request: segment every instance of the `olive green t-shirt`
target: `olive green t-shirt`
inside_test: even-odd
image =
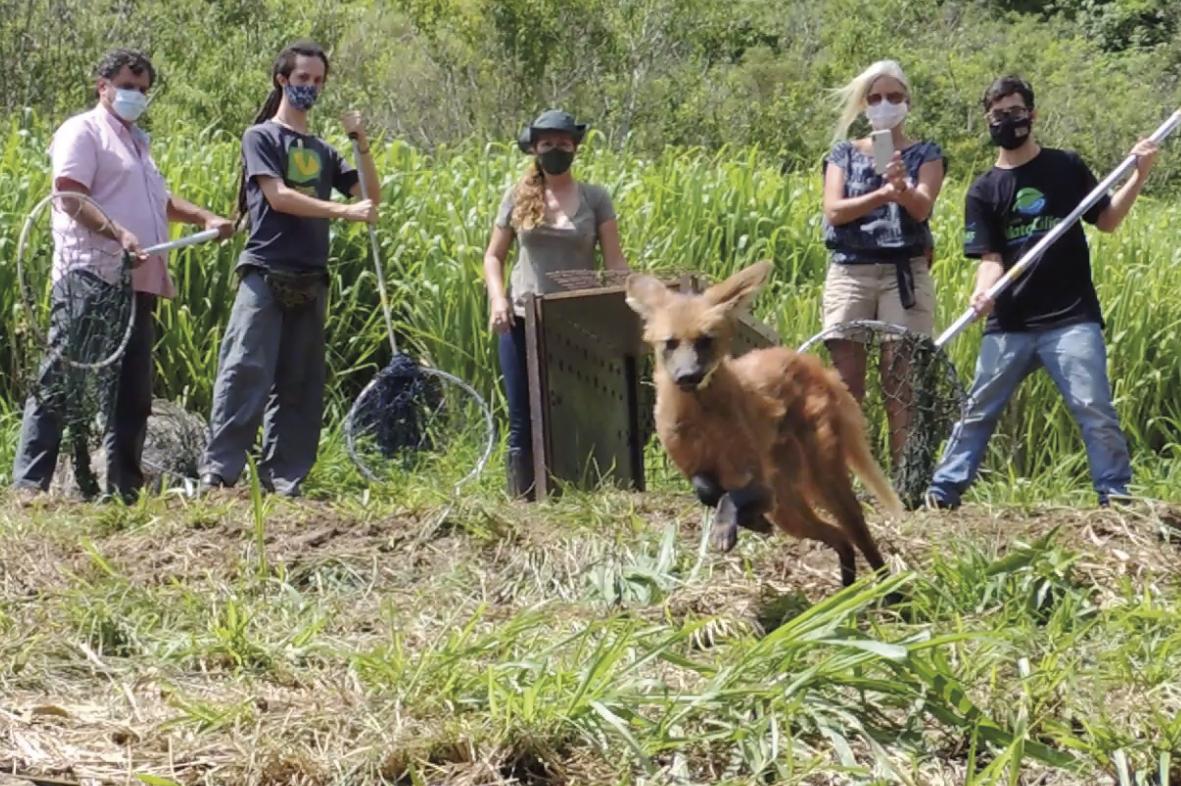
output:
[[[578,209],[570,219],[570,225],[557,226],[545,223],[528,230],[517,230],[510,225],[516,186],[508,188],[495,221],[496,225],[514,231],[518,246],[518,259],[509,277],[508,296],[517,315],[524,315],[524,296],[528,293],[541,295],[561,290],[547,277],[547,273],[568,270],[595,268],[595,249],[599,236],[598,228],[604,223],[616,217],[609,191],[598,185],[578,183],[580,197]]]

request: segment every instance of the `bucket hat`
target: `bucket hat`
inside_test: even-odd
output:
[[[566,111],[551,109],[542,113],[530,124],[523,129],[518,138],[518,146],[522,152],[529,153],[538,133],[548,131],[556,131],[568,133],[572,135],[576,143],[581,143],[587,127],[585,123],[576,123],[574,117]]]

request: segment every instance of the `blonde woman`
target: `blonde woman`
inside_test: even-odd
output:
[[[534,156],[520,181],[508,190],[503,199],[484,258],[485,281],[489,298],[491,328],[498,336],[498,349],[509,412],[507,475],[509,495],[518,498],[533,498],[533,470],[524,327],[524,299],[527,293],[544,294],[555,289],[546,274],[559,270],[594,269],[597,246],[607,269],[628,270],[621,247],[615,212],[609,192],[601,186],[576,180],[570,170],[587,127],[562,110],[548,110],[522,131],[517,143],[522,152]],[[506,291],[503,266],[514,237],[518,243],[518,256]]]
[[[905,120],[911,105],[911,87],[899,64],[890,59],[874,63],[837,91],[841,112],[824,166],[823,226],[830,259],[823,297],[824,328],[855,320],[881,320],[931,335],[934,321],[934,289],[930,273],[933,241],[928,222],[945,176],[946,158],[935,141],[912,139],[905,130]],[[910,392],[903,389],[905,359],[895,358],[885,346],[882,365],[900,372],[884,375],[882,382],[886,395],[892,450],[896,456],[906,437],[906,403]],[[864,345],[852,339],[838,338],[826,342],[834,365],[853,394],[860,402],[865,394],[866,354]],[[870,136],[847,140],[848,129],[862,112],[873,130],[890,129],[895,152],[884,175],[876,174]]]

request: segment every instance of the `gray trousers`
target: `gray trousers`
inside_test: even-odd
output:
[[[152,403],[155,295],[139,292],[136,296],[136,318],[128,345],[123,356],[109,371],[86,371],[68,370],[59,362],[44,362],[38,373],[41,389],[53,389],[63,373],[87,374],[104,373],[118,374],[109,393],[115,397],[103,441],[106,463],[106,493],[118,494],[130,502],[144,485],[141,460]],[[39,399],[31,394],[26,400],[13,470],[13,485],[17,487],[48,490],[57,464],[65,423],[67,402],[59,395]],[[89,308],[84,284],[72,273],[71,298],[55,298],[54,310]],[[62,340],[61,322],[52,320],[48,337],[51,348]],[[74,455],[89,464],[88,452],[74,440]],[[80,485],[85,485],[85,473],[79,473]],[[98,490],[83,487],[88,496]]]
[[[261,460],[258,465],[261,485],[271,491],[294,497],[316,461],[322,419],[325,378],[325,335],[326,287],[321,287],[313,302],[285,311],[260,271],[247,267],[241,279],[221,348],[210,422],[210,439],[201,463],[201,474],[214,473],[231,485],[238,481],[261,422],[264,428]]]

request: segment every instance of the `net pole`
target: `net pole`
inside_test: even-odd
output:
[[[392,326],[392,320],[388,300],[376,233],[373,224],[366,222],[379,290],[380,297],[390,345],[394,357],[399,353]],[[359,175],[359,182],[363,199],[370,199],[361,165],[358,136],[357,132],[350,132],[348,136],[352,143],[356,165]]]
[[[1135,166],[1138,158],[1135,154],[1130,154],[1105,179],[1098,184],[1068,216],[1048,232],[1001,277],[986,293],[988,299],[993,300],[1022,274],[1088,210],[1104,196],[1114,184],[1131,168]],[[977,311],[970,306],[961,316],[938,337],[935,344],[940,350],[979,316]],[[1175,112],[1154,131],[1149,140],[1158,143],[1168,137],[1181,123],[1181,108]]]

